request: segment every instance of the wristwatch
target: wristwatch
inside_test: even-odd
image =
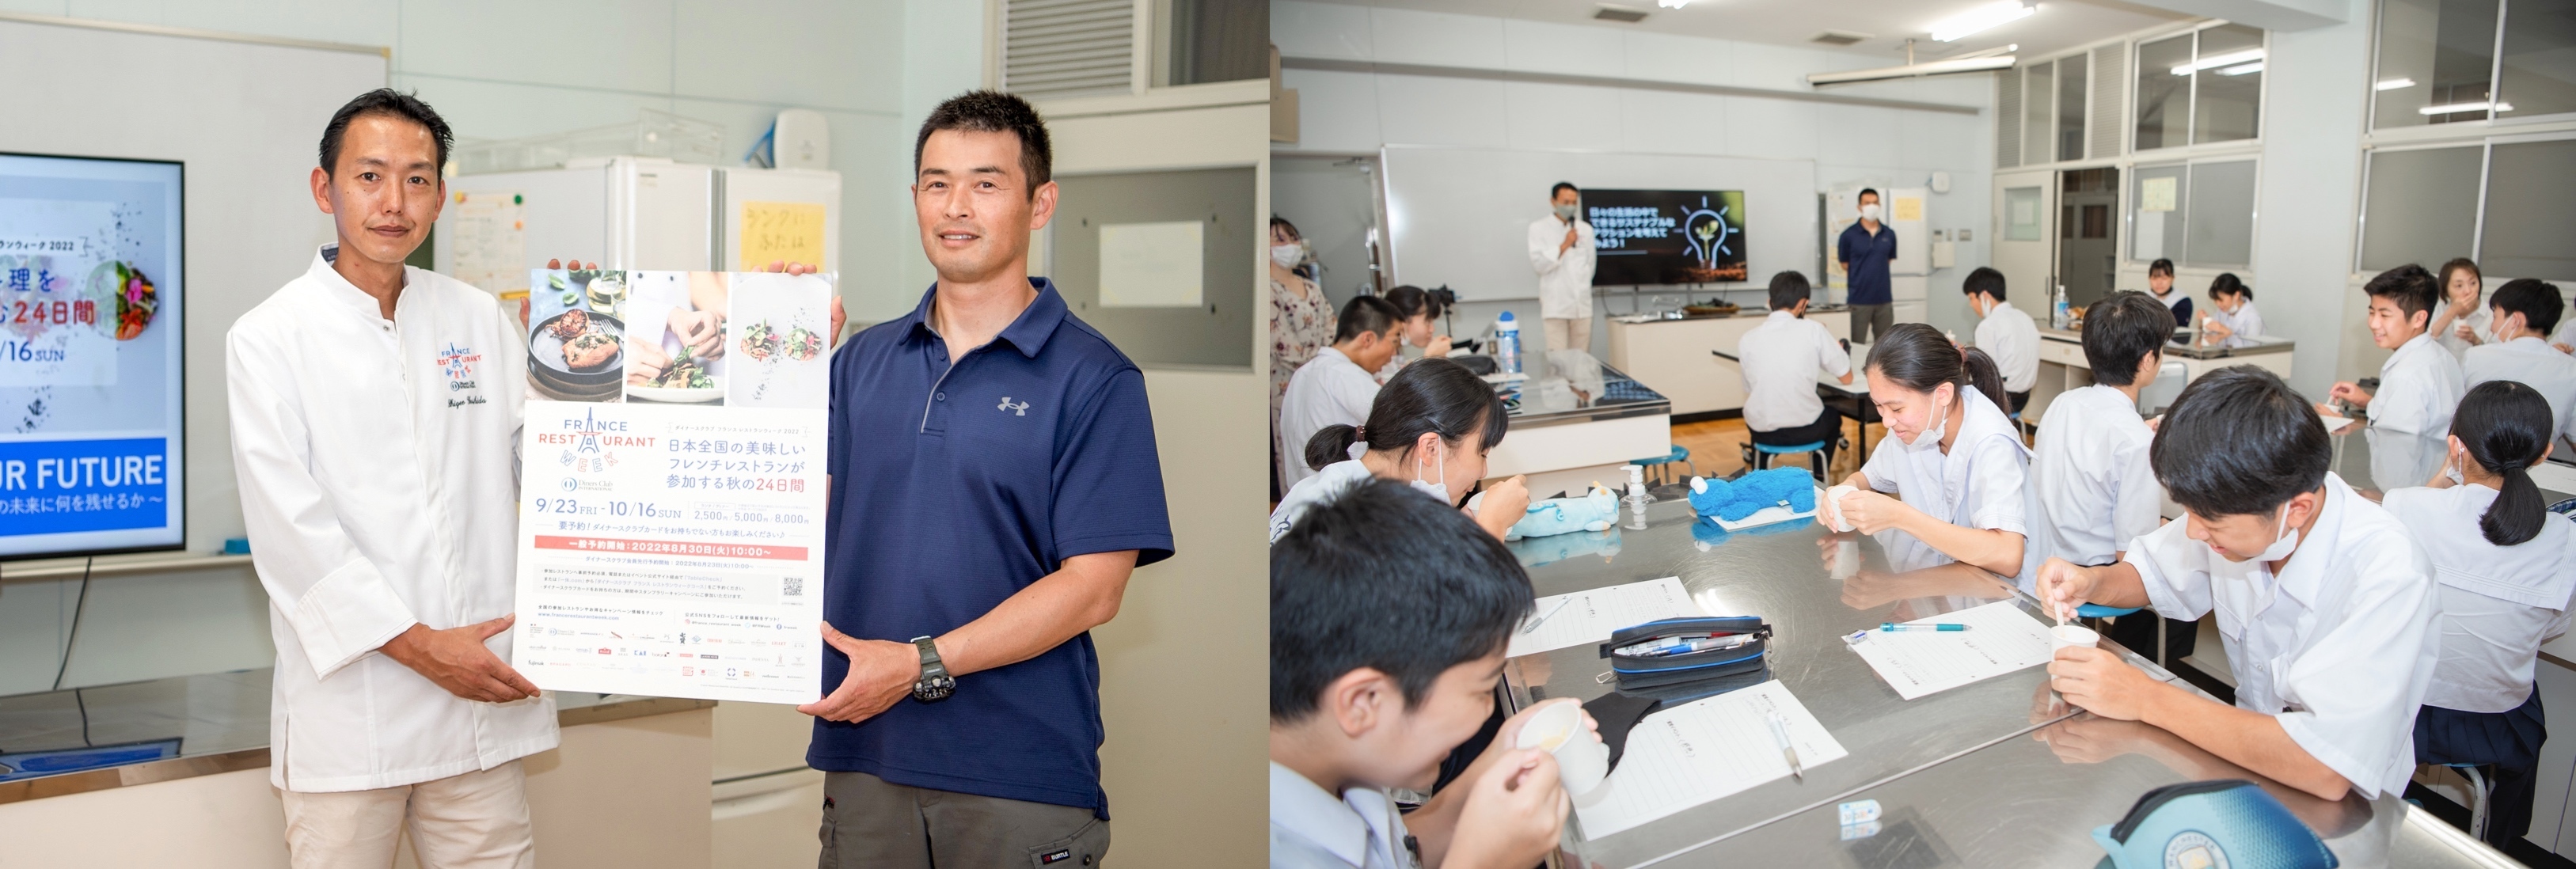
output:
[[[912,689],[912,697],[923,702],[933,702],[950,696],[956,688],[956,680],[946,671],[931,636],[920,636],[910,641],[919,649],[921,664],[921,676]]]

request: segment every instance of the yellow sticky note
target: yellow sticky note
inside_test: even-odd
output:
[[[1922,208],[1923,200],[1918,197],[1896,197],[1894,201],[1894,220],[1906,222],[1918,222],[1922,220]]]
[[[737,270],[758,270],[773,262],[803,263],[827,270],[833,265],[824,262],[826,209],[823,204],[811,203],[749,201],[741,204]]]

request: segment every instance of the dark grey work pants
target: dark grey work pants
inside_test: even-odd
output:
[[[1110,844],[1110,827],[1089,809],[903,786],[866,773],[826,772],[819,869],[1023,869],[1088,869],[1098,867]]]

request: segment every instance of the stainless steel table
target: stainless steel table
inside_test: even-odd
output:
[[[2031,736],[2046,727],[2082,728],[2095,719],[2079,710],[2049,705],[2044,668],[2030,668],[1907,702],[1840,640],[1850,631],[2008,600],[2037,617],[2038,603],[1993,574],[1956,564],[1903,534],[1832,534],[1807,521],[1731,535],[1696,519],[1685,502],[1669,501],[1650,506],[1642,530],[1633,520],[1615,530],[1514,542],[1540,596],[1677,575],[1703,609],[1714,615],[1759,614],[1774,627],[1770,674],[1789,688],[1849,752],[1848,757],[1809,769],[1803,780],[1783,778],[1593,842],[1583,834],[1579,818],[1569,818],[1561,865],[1609,869],[1645,865],[1741,865],[1746,854],[1809,860],[1843,848],[1832,829],[1819,838],[1809,832],[1843,800],[1878,797],[1892,813],[1912,805],[1950,858],[1917,863],[1909,851],[1852,851],[1861,866],[2034,865],[2053,855],[2098,859],[2088,830],[2116,819],[2140,793],[2156,785],[2195,779],[2144,757],[2121,757],[2099,765],[2069,765]],[[1612,690],[1596,678],[1608,670],[1590,645],[1513,658],[1505,668],[1506,695],[1514,710],[1551,697],[1595,698]],[[2029,841],[1999,832],[2046,819],[2081,805],[2080,825]],[[1998,791],[1995,779],[2030,778],[2039,791]],[[2130,662],[2179,683],[2133,654]],[[2021,772],[2044,759],[2046,776]]]

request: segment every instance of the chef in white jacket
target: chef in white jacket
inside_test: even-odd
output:
[[[2465,391],[2464,375],[2457,359],[2426,330],[2439,299],[2432,274],[2411,263],[2374,276],[2364,287],[2369,309],[2367,324],[2377,346],[2393,351],[2380,369],[2380,384],[2374,394],[2349,381],[2335,384],[2328,395],[2363,408],[2369,417],[2365,438],[2370,449],[2371,497],[2390,488],[2420,485],[2440,466],[2446,451],[2443,444],[2455,408]],[[2330,405],[2318,404],[2319,413],[2336,414]]]
[[[1537,276],[1546,348],[1589,351],[1592,316],[1592,284],[1597,258],[1595,228],[1579,218],[1579,189],[1569,182],[1559,182],[1551,189],[1551,214],[1531,223],[1527,234],[1528,256]]]
[[[2064,613],[2087,601],[2115,607],[2151,606],[2164,615],[2193,621],[2213,611],[2237,682],[2234,708],[2157,680],[2102,649],[2061,648],[2050,666],[2053,687],[2070,702],[2106,718],[2144,721],[2240,766],[2324,799],[2339,800],[2349,791],[2368,799],[2403,790],[2414,769],[2413,725],[2438,661],[2440,605],[2427,556],[2402,523],[2329,472],[2331,442],[2309,405],[2274,374],[2250,365],[2213,370],[2187,386],[2162,424],[2151,451],[2156,476],[2187,515],[2129,543],[2122,562],[2090,568],[2051,558],[2038,571],[2039,596]]]
[[[238,320],[228,335],[229,410],[236,471],[256,571],[269,595],[276,661],[271,716],[271,780],[283,804],[292,867],[387,867],[406,826],[424,867],[528,867],[534,863],[520,758],[558,745],[555,705],[507,664],[513,604],[517,485],[514,452],[525,387],[523,339],[492,294],[404,263],[439,214],[448,128],[429,107],[407,95],[379,89],[339,110],[326,129],[312,186],[317,205],[334,217],[339,242],[320,249],[309,269]]]

